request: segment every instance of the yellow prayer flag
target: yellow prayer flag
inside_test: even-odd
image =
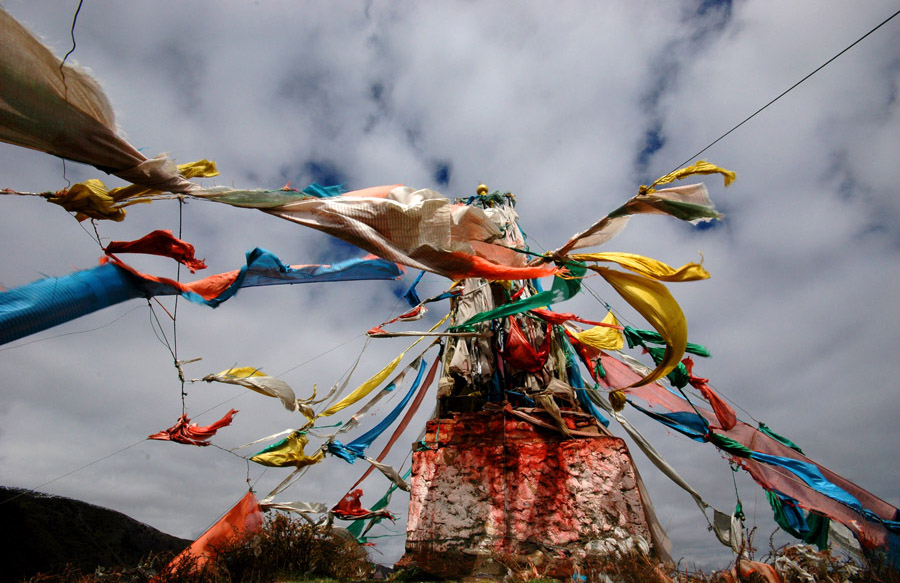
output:
[[[682,179],[692,175],[702,174],[706,175],[711,174],[721,174],[724,179],[724,183],[727,188],[736,178],[736,174],[732,171],[720,167],[705,161],[701,160],[690,166],[679,169],[659,178],[647,189],[641,188],[643,193],[648,193],[653,192],[655,186],[671,183],[675,180]]]
[[[326,417],[338,412],[362,399],[383,382],[395,369],[411,347],[404,351],[381,370],[370,378],[339,402],[335,403],[317,415],[317,417]]]
[[[608,396],[609,401],[612,407],[615,412],[619,412],[623,410],[627,400],[625,393],[621,389],[610,392]]]
[[[139,203],[150,202],[149,200],[129,200],[137,197],[161,194],[161,192],[145,186],[132,184],[127,186],[110,189],[99,179],[90,179],[57,192],[47,198],[48,201],[59,205],[71,212],[76,212],[76,219],[82,221],[90,218],[102,220],[122,221],[125,216],[124,207]],[[204,160],[178,165],[178,174],[185,178],[208,177],[219,175],[215,162]]]
[[[647,320],[666,342],[664,358],[648,376],[629,386],[640,386],[654,382],[668,374],[677,366],[685,352],[688,337],[686,320],[680,307],[663,284],[646,277],[630,273],[616,271],[605,267],[594,266],[590,268],[598,273],[636,310]]]
[[[48,201],[62,206],[65,210],[76,213],[76,218],[80,221],[90,218],[120,221],[124,219],[125,211],[115,206],[114,201],[104,183],[97,179],[90,179],[81,183],[77,183],[66,189],[61,190],[48,197]]]
[[[248,378],[253,377],[268,376],[259,369],[254,367],[234,367],[218,373],[218,376],[236,378]]]
[[[575,254],[570,256],[572,260],[585,262],[594,261],[615,263],[634,272],[660,281],[675,282],[695,281],[709,278],[710,274],[698,263],[688,263],[676,269],[658,260],[636,254],[620,252],[599,252],[587,254]]]
[[[599,350],[621,350],[624,346],[624,337],[619,329],[603,326],[596,326],[584,331],[572,334],[581,343]],[[608,324],[618,325],[619,323],[611,311],[601,322]]]
[[[189,163],[182,164],[177,166],[178,174],[185,178],[206,177],[213,177],[219,174],[215,162],[204,159],[198,161]],[[157,194],[162,192],[144,186],[132,184],[127,186],[113,189],[109,192],[111,198],[118,202],[127,199],[136,197]]]
[[[379,385],[394,371],[408,351],[414,347],[426,337],[421,336],[399,355],[381,370],[370,378],[339,402],[335,403],[317,415],[317,417],[326,417],[334,414],[355,403],[364,398]],[[428,331],[433,332],[448,319],[449,313]]]
[[[321,449],[311,456],[307,456],[304,449],[308,442],[308,438],[305,432],[295,432],[286,438],[250,458],[253,462],[272,467],[284,467],[288,466],[301,467],[316,464],[324,459],[324,453]]]

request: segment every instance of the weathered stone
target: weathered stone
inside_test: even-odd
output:
[[[402,564],[413,565],[439,577],[452,578],[484,576],[501,564],[509,571],[523,573],[539,572],[546,576],[570,577],[588,555],[603,556],[632,551],[649,552],[650,534],[636,482],[631,457],[622,439],[606,436],[566,438],[557,431],[536,427],[499,410],[454,414],[452,418],[429,421],[424,442],[431,447],[414,452],[406,552]],[[571,429],[581,429],[589,422],[565,418]]]

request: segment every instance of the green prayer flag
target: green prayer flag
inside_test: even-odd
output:
[[[645,346],[646,342],[657,344],[666,344],[661,335],[654,331],[633,328],[629,326],[625,326],[623,332],[630,348],[637,346]],[[704,345],[688,342],[686,348],[686,352],[699,356],[706,357],[712,356],[709,351]]]
[[[711,432],[707,436],[709,441],[718,447],[733,455],[740,457],[747,458],[751,457],[752,451],[748,448],[733,439],[723,435]]]
[[[569,274],[565,277],[556,276],[550,290],[537,293],[533,296],[477,314],[462,324],[451,327],[450,331],[458,331],[467,329],[474,324],[521,313],[525,311],[568,300],[580,291],[581,281],[586,271],[585,264],[573,262],[566,264]]]
[[[765,434],[786,446],[802,454],[804,453],[800,447],[790,440],[774,432],[763,422],[759,422],[759,430]]]
[[[684,364],[680,362],[666,377],[676,388],[682,388],[689,384],[690,377]],[[663,361],[665,354],[665,348],[661,347],[645,347],[650,354],[655,363],[658,365]]]
[[[826,550],[828,546],[828,535],[830,519],[822,515],[811,512],[807,513],[804,519],[806,526],[806,530],[798,530],[793,526],[781,498],[774,492],[766,490],[766,497],[774,513],[774,519],[780,528],[792,536],[809,544],[814,544],[821,550]],[[796,508],[798,514],[803,512]]]

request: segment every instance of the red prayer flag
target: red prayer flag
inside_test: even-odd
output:
[[[206,265],[204,261],[194,257],[195,250],[193,245],[175,237],[170,230],[156,230],[139,239],[132,241],[111,241],[104,250],[108,253],[140,253],[157,255],[174,259],[188,267],[192,273],[199,269],[205,269]]]
[[[544,340],[540,348],[536,350],[522,330],[515,317],[510,316],[510,329],[502,355],[505,361],[520,370],[535,373],[541,370],[549,357],[551,336],[549,324],[545,331]]]
[[[173,441],[184,444],[200,446],[205,446],[210,445],[207,440],[214,436],[218,429],[230,425],[237,410],[231,409],[223,418],[208,426],[199,427],[196,423],[192,424],[186,414],[182,415],[173,426],[155,434],[148,436],[148,439]]]
[[[366,519],[376,517],[382,517],[394,520],[394,516],[388,510],[383,510],[373,511],[362,507],[360,500],[363,492],[360,488],[346,494],[332,510],[335,516],[341,519],[350,520]]]
[[[737,421],[736,414],[732,407],[725,402],[712,388],[708,386],[708,379],[696,377],[692,372],[694,364],[690,356],[682,360],[689,377],[689,383],[700,392],[705,399],[709,402],[721,427],[726,430],[730,430],[736,425]]]

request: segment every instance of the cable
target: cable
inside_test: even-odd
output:
[[[251,484],[251,487],[255,486],[263,476],[267,473],[270,468],[268,466],[263,468],[263,470]]]
[[[0,501],[0,505],[12,501],[28,493],[39,493],[37,490],[80,471],[134,447],[147,440],[143,437],[142,439],[102,457],[77,468],[48,481],[38,485],[33,488],[27,489],[13,497]]]
[[[5,346],[0,348],[0,352],[24,347],[33,344],[73,335],[83,334],[93,332],[110,326],[122,318],[137,310],[142,308],[142,306],[135,306],[135,307],[122,314],[109,322],[98,327],[82,330],[64,333],[52,336],[41,338],[10,346]]]
[[[79,227],[90,237],[92,241],[96,242],[100,247],[101,251],[103,251],[103,246],[97,228],[95,219],[91,219],[92,225],[93,225],[94,235],[92,236],[88,229],[84,225],[82,221],[78,223]],[[64,179],[69,183],[69,187],[71,187],[71,182],[66,178],[64,172]]]
[[[339,344],[288,369],[275,376],[281,377],[297,369],[342,347],[358,339],[358,338],[366,336],[363,332]]]
[[[854,42],[845,48],[770,101],[708,145],[692,156],[680,164],[676,165],[670,172],[673,172],[685,166],[693,160],[701,155],[716,144],[774,103],[845,53],[898,15],[900,11],[900,9],[890,16]]]
[[[161,323],[153,307],[151,299],[147,298],[147,304],[150,309],[150,313],[151,317],[150,321],[151,327],[159,342],[166,347],[174,359],[175,355],[162,327]],[[154,321],[156,325],[154,328]],[[161,307],[165,308],[160,304]]]
[[[366,341],[360,353],[360,357],[369,345],[370,338],[364,334],[358,334],[349,339],[334,346],[312,357],[274,375],[279,378],[283,377],[287,374],[310,363],[355,341],[361,337],[365,337]],[[206,413],[249,394],[245,391],[218,403],[202,411],[195,416],[196,419]],[[166,344],[157,333],[157,336],[164,345]],[[153,328],[155,333],[157,328]]]
[[[709,387],[716,391],[721,397],[727,401],[736,408],[746,415],[752,420],[758,424],[761,421],[757,418],[749,411],[743,407],[719,389],[712,383],[707,383]]]
[[[320,353],[274,376],[281,378],[286,374],[293,371],[346,345],[366,335],[364,334],[358,334],[350,339]],[[198,418],[214,409],[250,394],[245,391],[218,403],[196,414],[195,418]]]

